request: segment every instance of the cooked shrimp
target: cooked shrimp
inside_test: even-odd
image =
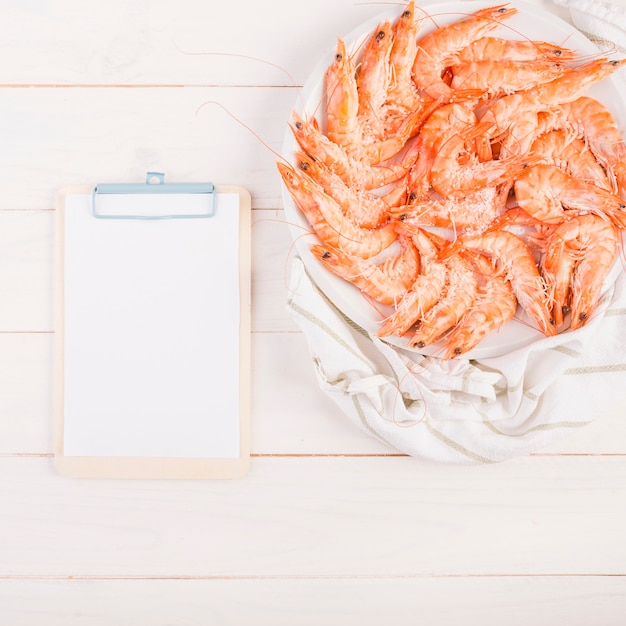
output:
[[[537,164],[522,171],[514,183],[515,195],[518,205],[534,217],[545,222],[558,223],[564,219],[568,210],[590,212],[610,220],[621,228],[626,228],[626,203],[617,196],[592,184],[587,183],[567,174],[556,166],[545,164]]]
[[[397,236],[393,223],[389,222],[375,229],[361,228],[343,214],[339,205],[335,200],[323,192],[320,186],[307,176],[284,163],[278,161],[277,165],[284,183],[294,202],[303,213],[311,226],[321,241],[329,246],[343,251],[349,254],[367,258],[375,256],[388,247],[396,240]]]
[[[390,135],[379,140],[370,141],[364,140],[359,145],[347,147],[347,151],[353,159],[366,165],[380,165],[398,155],[405,147],[408,141],[418,133],[424,121],[436,107],[438,103],[428,103],[423,107],[412,112],[403,117],[398,125]]]
[[[527,153],[538,132],[538,112],[542,109],[531,89],[529,92],[523,91],[504,96],[496,100],[491,104],[480,118],[481,122],[488,124],[484,134],[485,139],[495,144],[499,157],[505,158],[514,155],[521,155]]]
[[[473,41],[456,55],[456,63],[460,63],[491,60],[496,62],[507,61],[535,61],[539,60],[564,63],[575,59],[576,55],[575,51],[542,41],[518,40],[511,40],[489,36],[485,36]]]
[[[584,64],[570,68],[560,76],[552,81],[538,85],[533,89],[539,102],[545,105],[558,105],[575,100],[581,96],[586,89],[614,73],[626,64],[626,58],[619,60],[609,60],[605,58],[598,58]]]
[[[377,26],[373,33],[364,46],[358,71],[356,75],[356,82],[358,90],[359,104],[359,116],[365,124],[377,125],[380,119],[383,106],[385,104],[392,75],[390,61],[393,39],[391,22],[387,20]]]
[[[560,328],[564,322],[564,316],[570,311],[570,286],[576,262],[576,255],[570,248],[565,246],[565,240],[559,236],[558,229],[566,222],[562,222],[559,226],[551,227],[549,231],[544,234],[544,240],[539,243],[543,251],[540,261],[540,270],[546,282],[552,301],[552,315],[556,327]]]
[[[391,71],[391,83],[388,90],[386,104],[392,110],[407,112],[415,109],[422,105],[423,101],[412,79],[412,66],[417,50],[417,37],[423,20],[417,18],[415,7],[415,0],[411,0],[394,25],[393,30],[393,43],[389,60]]]
[[[397,224],[398,235],[404,234],[410,237],[420,254],[420,271],[412,285],[395,307],[395,312],[382,322],[377,332],[377,336],[382,337],[393,335],[402,336],[438,301],[445,285],[447,274],[447,269],[444,263],[438,260],[438,246],[429,233],[420,228]]]
[[[499,26],[502,21],[514,15],[519,11],[514,8],[504,4],[479,10],[459,21],[440,27],[424,37],[418,44],[418,48],[412,69],[412,75],[416,85],[434,99],[442,98],[449,101],[453,98],[454,90],[442,80],[443,71],[454,59],[454,55],[477,39]]]
[[[383,321],[376,334],[380,337],[394,335],[401,336],[407,333],[413,324],[423,316],[439,299],[444,287],[447,273],[446,267],[443,263],[435,262],[422,263],[422,269],[409,289],[398,303],[393,314]]]
[[[355,73],[355,67],[347,52],[344,41],[339,38],[333,63],[327,67],[325,76],[327,115],[327,137],[340,146],[344,146],[356,144],[361,141],[361,131],[358,119],[358,113],[359,103]]]
[[[371,43],[365,50],[359,72],[348,54],[343,40],[339,38],[333,63],[327,68],[325,76],[327,112],[327,138],[340,146],[355,160],[370,164],[377,164],[392,157],[400,151],[433,109],[429,100],[415,101],[411,110],[402,112],[386,110],[387,88],[381,85],[381,81],[389,83],[389,78],[383,78],[382,74],[391,74],[388,49],[381,58],[380,53]],[[391,41],[390,23],[381,26],[377,36],[372,38],[373,42]],[[372,58],[377,54],[380,58]]]
[[[315,118],[306,119],[294,110],[292,114],[294,122],[289,126],[300,148],[307,154],[320,162],[347,181],[354,177],[353,166],[345,151],[336,143],[332,141],[321,131]]]
[[[387,96],[381,120],[386,135],[394,134],[407,115],[421,111],[423,121],[440,105],[439,101],[435,100],[426,94],[420,93],[412,78],[412,66],[417,50],[417,38],[423,19],[417,17],[414,0],[411,0],[394,25],[393,30],[393,44],[389,60],[391,72],[391,80],[387,92]]]
[[[539,135],[532,145],[530,151],[533,158],[537,158],[538,162],[556,166],[575,178],[584,182],[589,183],[608,191],[612,188],[605,171],[587,145],[583,140],[562,129],[556,129]]]
[[[596,308],[607,276],[616,258],[619,240],[619,234],[614,225],[597,215],[587,214],[574,217],[559,226],[551,237],[554,243],[551,248],[550,266],[558,266],[563,255],[569,256],[574,262],[574,266],[570,284],[571,317],[570,328],[576,329],[586,324]]]
[[[514,317],[517,307],[517,301],[510,282],[506,278],[486,257],[481,254],[471,255],[471,263],[475,267],[477,278],[477,286],[476,293],[473,303],[463,314],[461,318],[445,339],[445,348],[441,358],[445,360],[463,355],[473,349],[489,334],[497,330]]]
[[[558,328],[562,326],[564,322],[564,316],[569,312],[571,307],[570,300],[570,287],[576,263],[575,255],[561,245],[557,244],[553,241],[550,246],[548,251],[553,254],[556,247],[560,247],[560,251],[558,262],[549,265],[544,261],[542,264],[542,272],[548,284],[552,299],[552,315],[556,327]]]
[[[571,295],[571,319],[570,326],[573,330],[581,327],[589,321],[599,302],[604,278],[612,266],[616,254],[608,247],[606,248],[596,242],[576,265],[572,282]]]
[[[510,281],[519,304],[534,322],[542,333],[549,336],[557,333],[551,315],[550,299],[543,279],[540,274],[534,257],[529,248],[520,236],[506,230],[490,230],[482,234],[475,236],[462,236],[453,242],[445,255],[452,255],[464,249],[476,250],[488,255],[498,263],[504,274]]]
[[[319,162],[302,153],[296,153],[297,166],[320,185],[323,191],[338,202],[344,214],[352,220],[359,226],[365,228],[375,228],[388,220],[391,208],[396,204],[400,204],[407,195],[403,186],[397,185],[384,195],[380,195],[364,190],[360,190],[346,183],[343,179]]]
[[[430,225],[457,230],[471,229],[477,231],[485,230],[496,216],[499,209],[503,204],[503,200],[496,186],[489,186],[461,197],[437,198],[414,202],[389,209],[389,215],[406,222],[418,225]]]
[[[418,274],[420,262],[418,253],[411,240],[399,235],[398,240],[401,246],[400,252],[390,256],[377,264],[370,260],[348,255],[342,252],[323,245],[315,245],[310,248],[312,252],[322,263],[325,267],[335,274],[353,284],[365,294],[374,300],[387,305],[396,305],[414,282]]]
[[[450,257],[445,262],[447,271],[445,284],[440,298],[419,320],[415,331],[409,341],[409,347],[421,349],[434,343],[446,332],[456,325],[466,311],[474,302],[477,286],[476,278],[472,269],[460,255]]]
[[[483,60],[451,65],[452,79],[450,86],[453,90],[480,90],[484,98],[499,96],[531,88],[541,83],[551,81],[565,71],[564,66],[542,61],[501,61]]]
[[[321,131],[315,119],[306,120],[295,111],[293,113],[294,123],[290,127],[298,144],[303,151],[311,157],[321,162],[333,172],[340,176],[347,184],[354,185],[357,189],[366,190],[376,189],[396,181],[401,178],[407,173],[414,163],[417,148],[409,149],[401,162],[374,166],[361,161],[350,155],[338,145],[331,141]]]
[[[451,136],[455,134],[465,133],[470,129],[474,128],[477,122],[477,118],[472,107],[467,104],[461,103],[447,103],[439,106],[436,110],[432,112],[428,118],[423,124],[420,131],[420,135],[424,140],[424,148],[430,150],[435,150]]]
[[[430,170],[430,182],[433,188],[444,197],[460,197],[488,186],[493,186],[511,179],[514,175],[523,166],[524,161],[516,157],[505,159],[481,161],[477,153],[470,149],[464,137],[460,135],[453,135],[439,149],[432,163]]]
[[[586,144],[602,166],[615,181],[616,187],[613,191],[619,191],[622,197],[626,199],[626,145],[619,128],[613,116],[604,104],[593,98],[586,96],[582,96],[574,101],[564,103],[555,110],[550,117],[552,127],[566,128],[577,134]]]
[[[502,97],[490,105],[480,119],[481,121],[490,124],[484,135],[500,144],[500,158],[515,154],[525,154],[536,138],[539,124],[538,114],[543,111],[548,111],[580,97],[589,86],[610,75],[626,63],[626,59],[619,61],[608,61],[602,58],[574,68],[570,68],[560,76],[546,83],[540,84],[530,89],[521,91]]]
[[[476,129],[477,119],[473,110],[465,104],[459,103],[450,103],[439,107],[431,114],[421,127],[419,135],[416,139],[417,151],[417,159],[409,171],[407,184],[408,192],[416,199],[424,199],[430,188],[430,171],[434,160],[442,145],[450,138],[458,134],[468,135],[470,130]]]

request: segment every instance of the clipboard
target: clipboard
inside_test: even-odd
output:
[[[57,194],[56,229],[55,442],[55,467],[62,476],[81,478],[196,479],[229,479],[243,476],[249,470],[251,429],[250,390],[250,336],[251,198],[245,188],[204,183],[166,183],[162,173],[148,172],[145,183],[99,184],[94,187],[66,187]]]

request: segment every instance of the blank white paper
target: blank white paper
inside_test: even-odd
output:
[[[235,458],[239,456],[239,237],[239,195],[218,193],[215,216],[207,218],[148,220],[97,219],[92,216],[90,194],[66,196],[64,244],[64,455],[69,456],[93,456],[207,458]],[[144,195],[133,198],[138,212],[149,213],[151,201],[164,196]]]

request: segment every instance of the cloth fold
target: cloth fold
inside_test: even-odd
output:
[[[291,261],[288,310],[306,336],[319,386],[355,424],[395,449],[412,456],[447,463],[482,463],[499,462],[538,450],[585,425],[620,401],[626,388],[626,274],[622,273],[605,295],[592,320],[576,332],[547,337],[504,356],[473,360],[461,358],[446,361],[400,349],[370,334],[345,317],[314,284],[298,256]],[[569,7],[574,24],[603,47],[611,37],[613,49],[626,48],[626,10],[621,1],[553,0],[557,4]]]
[[[446,361],[403,351],[373,336],[346,319],[314,284],[300,259],[294,258],[291,265],[288,308],[306,336],[320,388],[359,426],[401,452],[426,459],[451,463],[497,462],[534,451],[589,423],[593,418],[619,402],[626,380],[626,275],[621,275],[606,295],[599,311],[581,331],[543,339],[507,355],[475,361],[464,359]]]
[[[556,4],[568,8],[573,25],[601,48],[606,51],[613,49],[626,54],[626,4],[621,0],[552,0]]]

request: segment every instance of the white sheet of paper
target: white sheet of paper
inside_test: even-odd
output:
[[[94,219],[91,210],[91,195],[67,195],[65,215],[64,378],[64,455],[69,456],[119,456],[198,458],[233,458],[239,455],[239,294],[238,253],[239,201],[237,194],[218,194],[215,216],[208,218],[146,220]],[[151,201],[165,196],[141,196],[132,199],[137,212],[149,213]],[[199,197],[194,201],[207,203]]]

